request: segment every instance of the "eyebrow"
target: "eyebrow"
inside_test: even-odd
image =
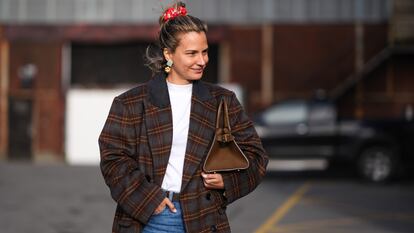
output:
[[[185,52],[196,52],[199,50],[187,49],[189,50],[185,50]],[[208,51],[208,47],[204,49],[203,48],[202,52]]]

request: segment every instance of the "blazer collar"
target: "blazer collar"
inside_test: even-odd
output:
[[[166,79],[166,74],[162,73],[163,74],[158,74],[154,77],[148,82],[149,94],[150,102],[158,107],[166,107],[170,105],[168,90]],[[192,95],[202,101],[206,101],[213,98],[208,88],[204,82],[198,80],[193,82]]]

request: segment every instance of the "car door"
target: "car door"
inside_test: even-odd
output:
[[[308,140],[308,125],[307,121],[308,111],[308,107],[305,101],[288,101],[275,105],[274,105],[262,113],[259,118],[260,123],[256,127],[263,144],[270,157],[283,159],[288,158],[290,159],[307,157],[309,154],[308,148],[310,144]]]
[[[335,149],[338,139],[337,134],[336,111],[331,103],[324,101],[314,101],[309,103],[309,110],[307,128],[307,135],[308,146],[307,150],[311,157],[316,158],[328,158],[332,157],[336,153]]]

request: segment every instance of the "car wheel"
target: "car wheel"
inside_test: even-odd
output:
[[[379,183],[387,181],[391,179],[394,174],[396,170],[397,162],[395,153],[391,149],[384,147],[372,147],[366,149],[362,151],[357,162],[357,168],[359,173],[362,178],[371,182]]]

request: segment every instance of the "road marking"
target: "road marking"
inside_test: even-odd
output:
[[[371,220],[375,221],[382,220],[386,221],[395,220],[399,220],[408,223],[412,223],[414,216],[410,215],[400,216],[396,216],[393,214],[388,213],[386,214],[379,214],[361,215],[357,215],[350,217],[335,218],[325,219],[319,219],[307,221],[291,223],[292,224],[285,224],[282,226],[277,227],[273,226],[272,230],[268,230],[268,232],[277,233],[302,232],[320,232],[324,230],[335,229],[346,226],[352,226],[356,229],[360,229],[364,227],[365,220]]]
[[[302,222],[297,222],[293,224],[289,224],[277,227],[274,227],[272,233],[278,233],[299,232],[318,232],[331,228],[331,229],[335,229],[339,227],[350,226],[357,226],[357,225],[362,223],[362,220],[352,217],[348,217],[346,218],[339,218],[318,220]]]
[[[280,207],[274,212],[270,218],[255,231],[255,233],[265,233],[273,229],[277,224],[287,213],[291,208],[299,202],[303,195],[307,192],[310,187],[310,182],[306,182],[301,186],[290,196],[288,200],[283,203],[281,207]]]

